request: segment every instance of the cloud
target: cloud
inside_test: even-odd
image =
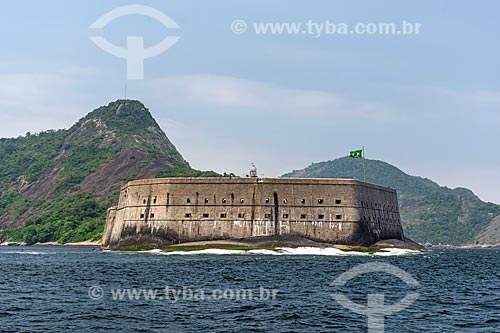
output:
[[[65,82],[53,75],[43,74],[9,74],[5,75],[0,75],[0,105],[5,111],[5,108],[23,105],[28,108],[31,108],[39,102],[43,101],[46,102],[48,97],[52,97],[60,86],[64,86]],[[42,105],[38,105],[38,107],[45,107]]]
[[[379,119],[396,119],[398,115],[391,106],[380,103],[360,101],[335,92],[292,88],[272,83],[226,76],[200,74],[198,75],[181,75],[130,83],[130,91],[137,98],[146,102],[150,101],[153,111],[159,110],[165,106],[173,110],[183,109],[193,114],[204,112],[222,113],[227,112],[243,114],[251,112],[257,115],[274,115],[281,117],[287,115],[300,115],[310,117],[356,117],[360,116]],[[101,79],[105,71],[92,67],[66,67],[54,72],[0,74],[0,107],[2,111],[2,121],[0,125],[1,136],[16,136],[29,131],[33,132],[51,128],[64,128],[69,126],[92,109],[119,97],[116,93],[122,94],[122,82],[119,81],[103,84]],[[171,124],[170,129],[178,127]],[[176,118],[170,115],[170,119]]]
[[[166,100],[176,105],[189,107],[202,106],[220,111],[229,110],[233,112],[253,110],[253,112],[280,113],[296,113],[308,115],[357,115],[383,117],[393,117],[397,114],[392,107],[379,103],[359,102],[335,92],[290,88],[271,83],[225,76],[209,75],[187,75],[183,76],[174,76],[153,80],[150,85],[151,89],[159,90]]]
[[[2,110],[0,126],[1,137],[12,136],[17,136],[28,131],[34,132],[49,129],[68,127],[88,111],[82,103],[81,93],[78,88],[78,76],[61,73],[4,74],[0,75],[0,109]]]
[[[103,72],[98,69],[93,67],[67,67],[55,72],[47,73],[22,73],[0,74],[0,106],[4,112],[10,109],[18,110],[22,110],[24,114],[29,114],[33,113],[40,114],[56,114],[60,113],[60,106],[64,105],[69,107],[69,109],[76,106],[76,99],[81,98],[83,94],[80,88],[83,85],[89,87],[96,88],[92,85],[88,84],[95,80],[98,75]]]
[[[105,72],[101,69],[96,67],[90,66],[74,66],[72,67],[67,67],[62,69],[60,73],[66,74],[87,75],[93,75],[93,76],[102,74]]]
[[[449,100],[454,102],[455,104],[460,105],[467,107],[471,107],[480,108],[484,110],[489,110],[493,109],[497,112],[500,105],[500,91],[484,90],[477,90],[461,91],[445,88],[436,88],[437,94]]]
[[[460,115],[467,118],[473,115],[476,117],[480,114],[497,114],[500,106],[500,91],[490,90],[479,90],[475,89],[461,90],[449,87],[437,86],[430,86],[422,87],[408,86],[399,88],[395,92],[394,99],[399,98],[400,100],[395,102],[399,104],[406,102],[408,110],[415,115],[427,118],[446,117]]]
[[[191,75],[187,76],[174,76],[157,80],[154,84],[159,86],[170,95],[181,99],[181,103],[190,103],[203,104],[224,109],[241,109],[270,110],[294,112],[325,112],[330,109],[339,107],[341,98],[337,94],[325,92],[285,88],[274,84],[231,77],[210,75]]]

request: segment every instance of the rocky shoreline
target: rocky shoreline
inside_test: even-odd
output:
[[[85,241],[79,242],[66,243],[62,244],[55,242],[51,242],[37,243],[29,245],[30,246],[71,246],[80,247],[82,246],[97,247],[101,246],[101,241],[94,241],[89,240]],[[25,243],[21,242],[15,242],[5,241],[1,243],[0,242],[0,246],[29,246]]]
[[[269,236],[267,237],[261,237],[238,239],[216,240],[189,242],[175,244],[164,247],[150,247],[152,248],[171,249],[182,248],[197,249],[224,249],[239,248],[243,249],[248,248],[291,248],[306,247],[329,248],[335,248],[344,251],[357,251],[374,252],[382,250],[380,249],[393,248],[415,250],[425,250],[420,244],[408,239],[405,241],[394,239],[380,241],[369,246],[357,245],[345,245],[317,242],[304,237],[290,236]],[[117,248],[118,250],[123,249],[144,248],[139,244],[130,245]]]
[[[322,247],[320,248],[331,247],[346,251],[355,251],[361,249],[368,249],[371,251],[376,251],[382,248],[390,248],[413,249],[421,250],[426,249],[477,249],[500,248],[500,243],[492,244],[467,244],[463,245],[433,244],[429,243],[419,244],[409,239],[403,241],[394,239],[388,240],[383,240],[369,246],[345,245],[334,245],[326,243],[315,242],[306,238],[298,237],[277,238],[271,237],[259,237],[254,239],[222,240],[191,242],[171,245],[166,248],[173,248],[177,247],[182,248],[186,247],[199,248],[220,248],[247,247],[251,248],[256,247],[262,248],[283,247]],[[55,242],[36,243],[29,246],[70,246],[79,247],[83,246],[96,247],[101,247],[101,241],[96,241],[86,240],[88,241],[66,243],[62,244]],[[3,241],[0,246],[28,246],[27,244],[22,242]]]
[[[430,249],[434,248],[437,249],[475,249],[496,248],[500,248],[500,243],[492,244],[469,244],[461,245],[455,246],[457,245],[439,244],[431,244],[427,243],[422,245],[425,246],[423,247]]]

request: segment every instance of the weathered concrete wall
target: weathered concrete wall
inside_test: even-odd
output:
[[[234,178],[170,178],[132,181],[122,188],[118,206],[109,209],[102,244],[111,248],[134,244],[145,244],[161,246],[191,241],[246,238],[264,236],[295,235],[318,241],[336,244],[370,244],[382,239],[403,238],[395,190],[350,179],[288,179]]]

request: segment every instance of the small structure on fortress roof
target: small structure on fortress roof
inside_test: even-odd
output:
[[[218,240],[246,240],[281,239],[297,237],[321,244],[370,245],[382,240],[393,239],[404,241],[396,193],[394,189],[351,179],[257,178],[257,167],[252,164],[249,177],[237,178],[172,178],[139,180],[131,181],[121,189],[118,205],[108,210],[102,244],[108,248],[136,245],[163,247],[181,243]]]
[[[257,170],[257,169],[254,163],[251,163],[249,174],[250,177],[258,177]]]

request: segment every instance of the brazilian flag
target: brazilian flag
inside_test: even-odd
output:
[[[356,151],[351,151],[349,155],[349,157],[354,158],[361,158],[363,157],[362,150],[354,150]]]

